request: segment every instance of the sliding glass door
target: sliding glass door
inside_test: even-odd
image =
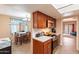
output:
[[[72,32],[73,28],[73,24],[69,24],[68,27],[69,28],[68,33],[69,34]]]
[[[73,28],[73,24],[64,24],[64,34],[70,34],[72,32]]]
[[[68,34],[68,25],[64,25],[64,34]]]

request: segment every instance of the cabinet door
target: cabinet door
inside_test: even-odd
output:
[[[56,19],[54,18],[52,18],[54,24],[53,25],[55,28],[56,26]]]
[[[46,28],[46,16],[44,14],[40,13],[38,13],[38,21],[37,19],[38,24],[38,28]]]
[[[43,23],[43,28],[46,28],[47,26],[47,22],[46,15],[43,15],[44,18]]]
[[[54,26],[54,21],[48,20],[48,26],[49,28],[53,28]]]
[[[33,28],[37,28],[37,21],[38,15],[37,17],[37,12],[34,12],[33,15]]]
[[[51,40],[50,40],[44,43],[44,53],[47,54],[51,54]]]
[[[48,23],[47,27],[50,28],[56,27],[56,20],[53,18],[48,16],[47,18],[48,22]]]
[[[43,54],[43,43],[39,41],[33,39],[33,54]]]
[[[43,46],[36,46],[34,47],[33,48],[33,54],[43,54],[44,53],[43,50]]]

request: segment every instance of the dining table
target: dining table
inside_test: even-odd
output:
[[[26,32],[17,32],[17,36],[15,37],[17,37],[15,41],[16,41],[16,45],[17,44],[23,45],[22,44],[26,36]]]

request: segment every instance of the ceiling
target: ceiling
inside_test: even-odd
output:
[[[52,17],[56,18],[60,18],[61,16],[61,14],[55,9],[57,8],[55,8],[50,4],[3,4],[1,5],[0,6],[0,14],[4,14],[14,16],[20,17],[24,17],[28,16],[29,17],[32,12],[36,11],[40,11]]]
[[[69,16],[75,15],[79,15],[79,4],[0,4],[0,14],[3,14],[13,16],[21,17],[25,18],[26,16],[29,17],[30,17],[30,13],[31,14],[35,11],[40,11],[50,16],[55,18],[59,18]]]
[[[29,15],[28,11],[27,13],[25,9],[18,5],[9,5],[5,4],[7,5],[0,5],[0,14],[8,15],[12,16],[21,17],[26,17],[26,15]]]
[[[63,22],[67,22],[76,21],[78,20],[74,17],[70,18],[63,19]]]
[[[51,4],[57,9],[59,9],[65,6],[70,5],[68,4]]]
[[[53,6],[57,9],[60,14],[62,14],[63,17],[75,15],[79,15],[79,4],[53,4]]]

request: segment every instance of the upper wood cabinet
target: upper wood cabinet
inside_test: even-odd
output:
[[[46,28],[46,16],[44,14],[40,13],[38,13],[38,21],[37,19],[38,28]]]
[[[50,28],[56,27],[56,19],[49,16],[47,16],[47,27]]]
[[[53,20],[51,22],[53,22],[54,25],[53,18],[49,16],[48,16],[45,14],[41,12],[37,11],[35,12],[33,12],[33,28],[45,28],[53,26],[52,25],[52,24],[47,22],[50,22],[48,20]]]
[[[46,15],[38,11],[37,11],[33,13],[33,27],[36,28],[46,28]]]

